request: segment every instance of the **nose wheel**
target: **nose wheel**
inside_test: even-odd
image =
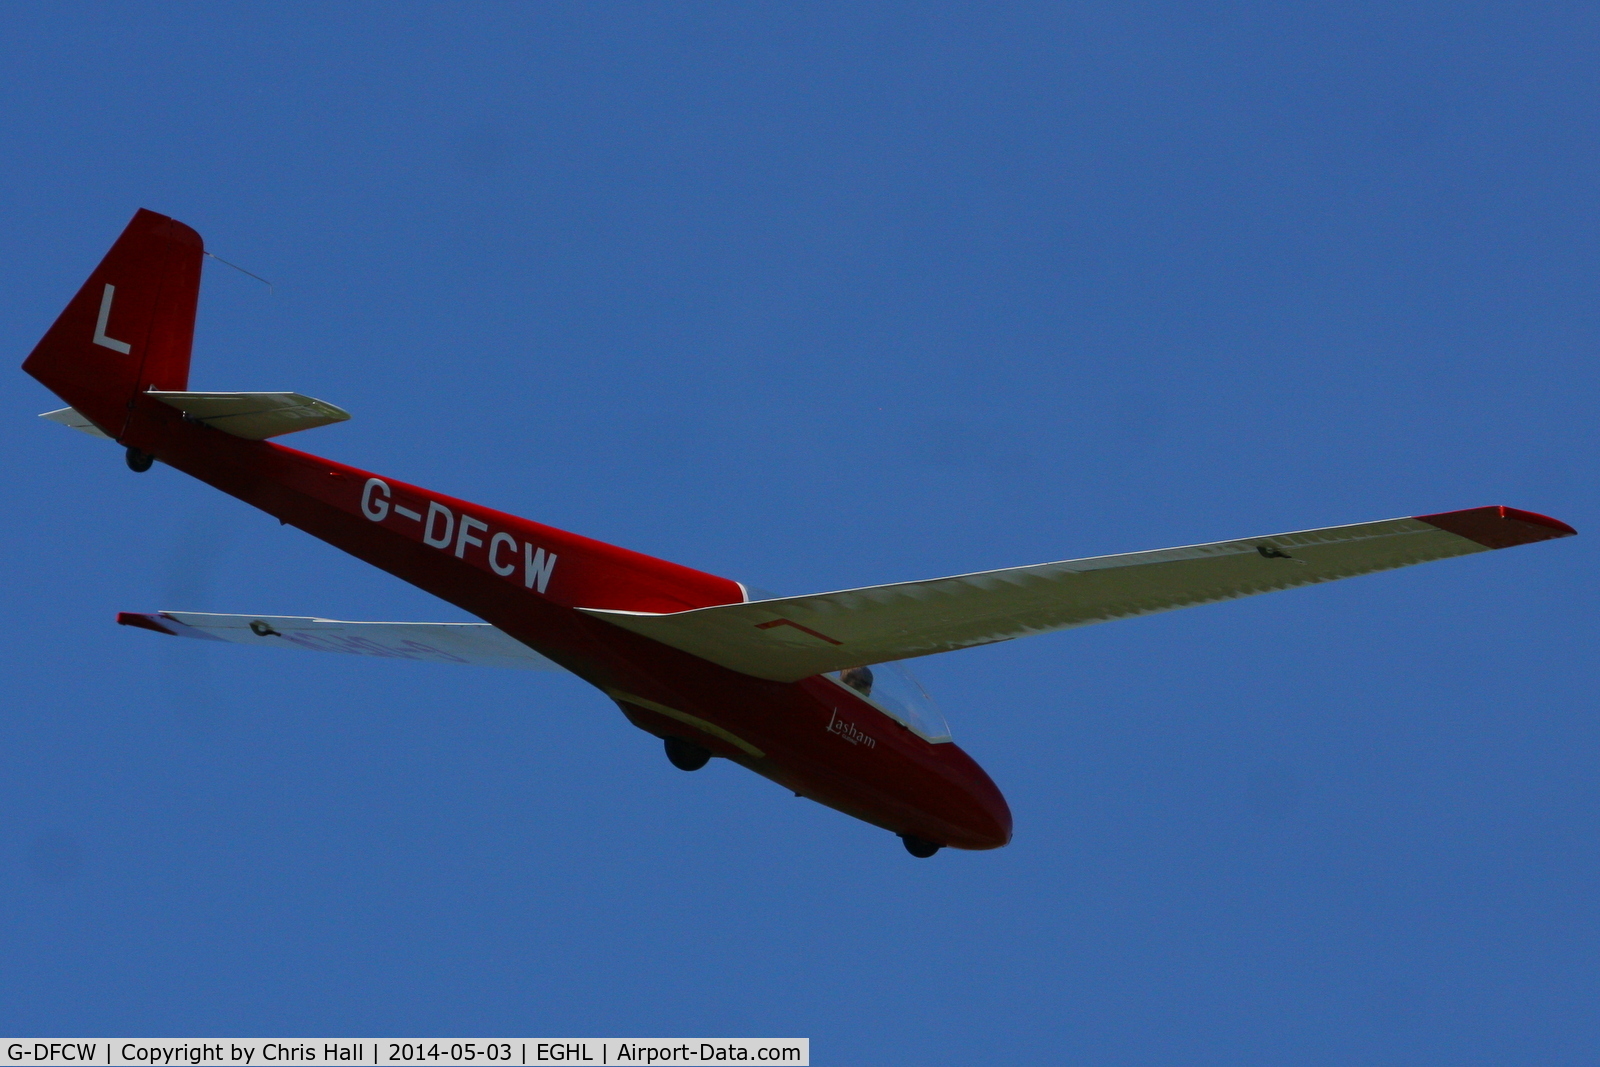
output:
[[[918,858],[929,858],[936,854],[944,846],[912,835],[900,835],[907,852]]]
[[[147,472],[153,464],[155,457],[134,447],[129,447],[126,452],[126,463],[129,469],[137,473]]]
[[[680,770],[695,771],[705,766],[712,757],[712,752],[694,743],[675,737],[666,737],[664,741],[665,751],[670,762]]]

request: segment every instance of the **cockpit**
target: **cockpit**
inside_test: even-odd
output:
[[[928,692],[900,662],[889,662],[825,673],[824,677],[849,689],[888,716],[931,743],[947,743],[953,740],[946,720]],[[778,594],[739,582],[747,602],[778,599]]]
[[[947,722],[930,695],[908,670],[899,662],[889,662],[828,673],[824,676],[849,689],[887,715],[931,743],[951,742],[952,738]]]

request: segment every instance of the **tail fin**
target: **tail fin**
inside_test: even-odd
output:
[[[182,223],[142,208],[24,363],[22,368],[113,438],[121,438],[132,398],[147,389],[186,390],[204,249],[199,233]]]

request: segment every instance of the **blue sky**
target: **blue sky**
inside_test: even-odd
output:
[[[804,592],[1489,504],[1552,513],[1586,536],[1327,586],[950,654],[914,666],[1014,808],[1017,838],[1006,850],[911,860],[894,839],[721,762],[690,776],[576,679],[197,646],[112,626],[116,610],[176,609],[448,621],[461,613],[169,470],[130,475],[114,448],[32,418],[57,402],[18,370],[3,403],[6,641],[0,762],[0,1031],[19,1035],[809,1035],[819,1064],[1581,1064],[1600,1054],[1595,623],[1597,14],[1592,6],[1522,4],[37,5],[11,8],[0,52],[3,342],[18,364],[138,206],[177,216],[274,287],[207,265],[192,387],[302,390],[355,412],[294,446],[782,592]]]

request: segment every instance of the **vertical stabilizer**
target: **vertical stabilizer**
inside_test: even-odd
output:
[[[204,250],[199,233],[179,221],[141,209],[24,363],[22,368],[113,438],[121,438],[131,398],[147,389],[186,390]]]

